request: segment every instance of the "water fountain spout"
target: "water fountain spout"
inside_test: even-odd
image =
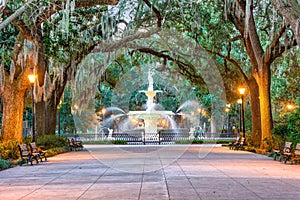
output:
[[[156,135],[158,131],[157,128],[157,123],[160,118],[164,118],[167,116],[174,115],[173,111],[169,111],[155,110],[155,105],[154,98],[158,92],[163,92],[159,90],[154,90],[153,85],[153,72],[149,69],[147,78],[148,80],[148,89],[145,91],[139,91],[144,93],[147,97],[147,101],[146,103],[147,107],[146,111],[131,111],[127,114],[130,116],[136,116],[144,120],[144,126],[146,138],[145,137],[146,140],[153,137],[149,135]]]

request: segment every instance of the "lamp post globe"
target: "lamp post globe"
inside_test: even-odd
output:
[[[245,126],[244,111],[244,98],[246,90],[246,88],[244,87],[240,87],[239,86],[238,91],[241,97],[242,101],[241,107],[242,127],[243,136],[245,139]]]
[[[34,74],[29,74],[28,77],[29,81],[31,85],[31,91],[32,107],[32,142],[35,142],[36,141],[35,128],[35,116],[34,101],[34,84],[36,79],[36,75]]]

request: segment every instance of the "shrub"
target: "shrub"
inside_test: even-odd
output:
[[[47,149],[52,149],[52,148],[68,146],[68,143],[67,138],[58,136],[56,135],[44,135],[44,136],[37,138],[37,145],[39,146],[43,146]]]
[[[127,144],[126,140],[113,140],[112,143],[115,144]]]
[[[286,138],[289,134],[288,128],[288,124],[279,124],[275,126],[272,132],[273,132],[273,135],[276,135],[280,137],[284,140],[286,140]]]
[[[274,136],[270,137],[264,139],[264,143],[266,144],[265,149],[268,152],[270,152],[275,149],[281,149],[282,145],[283,147],[284,142],[281,137],[280,135],[272,135]]]
[[[0,144],[0,152],[1,158],[6,160],[10,159],[14,160],[19,158],[19,151],[18,146],[19,142],[15,140],[10,140],[12,141],[2,142]]]
[[[49,157],[59,154],[64,153],[69,151],[69,148],[65,146],[66,147],[58,147],[52,148],[47,150],[47,157]]]
[[[88,141],[82,141],[83,144],[113,144],[113,140],[90,140]]]
[[[0,170],[3,170],[8,168],[11,167],[12,163],[11,161],[7,160],[0,159]]]
[[[203,144],[203,140],[194,139],[193,141],[192,139],[192,144]]]
[[[202,144],[203,142],[203,140],[193,139],[191,140],[176,140],[175,143],[178,144]]]
[[[216,140],[216,144],[227,144],[235,142],[235,140],[229,139],[226,140],[226,139],[222,140]]]

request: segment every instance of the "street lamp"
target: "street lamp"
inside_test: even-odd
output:
[[[226,104],[225,112],[227,113],[227,137],[229,137],[230,133],[230,110],[231,104]]]
[[[34,85],[36,77],[36,76],[33,72],[32,74],[28,74],[28,78],[30,82],[31,86],[31,93],[32,97],[31,95],[32,101],[32,142],[35,142],[36,138],[35,133],[35,117],[34,112],[35,114],[34,107]]]
[[[291,102],[287,103],[286,107],[288,110],[292,110],[296,107],[292,104],[294,103],[289,103]]]
[[[238,99],[237,102],[239,106],[239,134],[242,130],[242,120],[241,113],[242,99]]]
[[[238,89],[239,93],[241,96],[242,101],[241,108],[242,125],[242,128],[243,136],[245,139],[245,126],[244,111],[244,97],[246,89],[245,87],[239,87]]]

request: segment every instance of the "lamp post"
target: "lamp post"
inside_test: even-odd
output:
[[[36,77],[37,76],[33,73],[31,74],[29,74],[28,77],[29,80],[31,85],[31,93],[32,97],[31,95],[32,101],[32,142],[35,142],[36,141],[35,130],[35,117],[34,113],[35,115],[34,104],[34,85]]]
[[[245,139],[245,127],[244,112],[244,97],[246,89],[245,87],[239,87],[238,89],[239,93],[241,96],[242,101],[241,108],[242,125],[242,128],[243,136]]]
[[[227,113],[227,137],[229,137],[230,133],[230,110],[231,104],[226,104],[225,112]]]
[[[238,99],[237,102],[239,105],[239,133],[242,132],[242,118],[241,113],[242,99]]]

